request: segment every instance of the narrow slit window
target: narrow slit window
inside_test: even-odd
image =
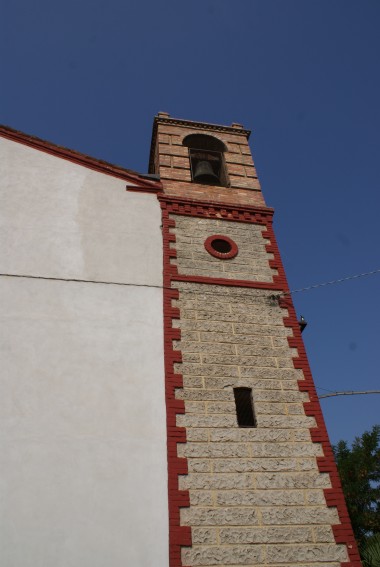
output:
[[[254,412],[252,396],[252,390],[249,388],[234,388],[234,394],[236,407],[237,419],[239,427],[256,427],[257,424]]]

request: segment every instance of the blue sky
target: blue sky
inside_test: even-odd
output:
[[[169,112],[173,117],[225,124],[237,122],[252,130],[251,146],[267,203],[275,208],[275,228],[291,290],[380,268],[379,247],[379,223],[380,187],[379,176],[380,88],[380,2],[376,0],[211,0],[177,1],[91,0],[1,0],[1,122],[19,130],[141,172],[146,172],[153,116],[160,110]],[[303,334],[316,386],[331,390],[356,390],[379,389],[380,311],[380,274],[293,295],[296,308],[310,323]],[[331,441],[350,440],[380,421],[380,395],[337,397],[321,401]]]

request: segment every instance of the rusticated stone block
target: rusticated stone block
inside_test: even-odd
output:
[[[186,352],[182,354],[182,358],[183,362],[192,363],[202,363],[200,354],[196,353],[188,352]]]
[[[183,383],[185,388],[202,388],[204,387],[204,383],[202,378],[201,377],[193,376],[184,376],[183,379]]]
[[[302,543],[313,542],[313,532],[311,528],[299,527],[290,527],[268,527],[246,528],[224,528],[220,530],[220,539],[221,543],[240,544],[255,544],[259,543],[263,544],[286,543]]]
[[[234,355],[236,352],[235,346],[231,344],[221,342],[221,343],[190,342],[180,341],[173,341],[173,348],[177,349],[181,348],[182,352],[193,353],[202,353],[223,354],[227,354]]]
[[[347,552],[345,546],[325,544],[309,545],[275,545],[268,546],[267,553],[267,563],[293,563],[306,562],[337,561],[344,562],[348,561]]]
[[[307,504],[310,505],[318,505],[323,506],[326,502],[324,494],[322,490],[311,490],[307,491],[305,496]]]
[[[249,452],[246,444],[224,443],[192,443],[180,444],[177,451],[179,457],[210,458],[224,457],[227,459],[237,457],[248,457]]]
[[[252,488],[252,476],[248,474],[224,474],[212,475],[191,473],[188,475],[179,477],[179,484],[180,490],[186,490],[190,488],[197,489],[211,490],[212,489],[216,490],[240,489]]]
[[[250,508],[238,508],[234,507],[228,508],[198,508],[193,507],[189,508],[181,508],[181,521],[182,525],[201,526],[222,526],[229,525],[233,526],[240,525],[258,525],[258,520],[256,511]]]
[[[237,425],[236,417],[228,415],[219,415],[217,414],[210,416],[183,415],[177,415],[177,427],[209,427],[213,428],[226,427],[231,428]]]
[[[304,408],[302,404],[299,404],[296,403],[292,404],[286,404],[286,408],[288,416],[289,415],[303,415],[304,413]]]
[[[276,367],[276,363],[275,359],[270,357],[271,353],[265,352],[265,354],[268,354],[268,357],[254,356],[238,356],[217,354],[217,355],[206,354],[202,355],[202,362],[205,364],[230,364],[238,366],[250,366],[255,365],[263,367],[272,366]]]
[[[195,330],[204,332],[208,332],[227,333],[232,334],[232,324],[227,322],[212,321],[202,320],[201,321],[187,320],[184,318],[181,323],[181,329],[188,330]],[[194,313],[194,319],[197,313]]]
[[[196,490],[198,491],[191,490],[190,493],[190,502],[192,506],[212,506],[214,502],[213,501],[213,496],[211,492],[202,490]]]
[[[188,442],[194,441],[197,442],[208,442],[209,440],[209,432],[207,429],[203,429],[189,428],[187,431],[186,437]]]
[[[186,390],[182,389],[176,389],[176,398],[178,399],[200,401],[229,401],[233,399],[233,394],[232,390],[225,389],[221,390],[217,390],[213,389],[209,390],[201,389],[203,390],[189,389]],[[235,412],[235,405],[233,405],[234,410]],[[231,413],[229,412],[222,412],[225,413]]]
[[[293,443],[256,443],[252,448],[252,453],[254,457],[265,457],[263,458],[272,457],[276,458],[283,457],[298,457],[322,455],[322,449],[319,444]]]
[[[231,414],[231,413],[235,415],[236,411],[235,403],[233,402],[224,402],[226,403],[218,402],[208,402],[206,405],[208,415],[209,414]]]
[[[277,430],[262,430],[255,428],[241,428],[232,430],[224,429],[214,429],[209,432],[211,442],[225,442],[232,441],[241,442],[246,441],[258,443],[267,442],[275,443],[273,444],[289,441],[291,440],[292,432],[288,430],[287,431]]]
[[[305,430],[297,430],[293,432],[293,440],[296,441],[309,441],[311,440],[310,431],[307,429],[303,429]]]
[[[239,375],[238,368],[234,366],[224,365],[209,365],[205,364],[175,363],[174,368],[175,372],[181,373],[184,375],[209,376],[217,376],[236,377]]]
[[[285,355],[290,359],[294,356],[297,356],[297,351],[288,347],[277,348],[273,348],[272,345],[264,344],[258,344],[257,338],[255,341],[251,341],[255,344],[243,345],[237,345],[237,350],[238,354],[245,357],[256,356],[260,355],[278,358]],[[270,337],[266,337],[261,339],[261,343],[266,338],[267,342]]]
[[[199,334],[199,341],[207,343],[221,343],[226,342],[230,344],[240,344],[238,343],[248,344],[252,346],[264,346],[271,347],[271,339],[269,335],[268,337],[262,336],[257,336],[256,332],[255,335],[249,337],[244,333],[239,335],[235,333],[234,337],[229,336],[211,332],[206,333],[201,331]]]
[[[316,542],[324,542],[331,543],[335,542],[333,532],[331,527],[329,526],[317,526],[313,528],[313,532],[314,536]]]
[[[277,428],[303,428],[307,427],[311,428],[316,426],[315,418],[303,416],[267,416],[263,415],[259,417],[258,422],[258,426],[264,427]]]
[[[206,545],[204,544],[211,545],[217,543],[217,530],[210,528],[194,528],[192,531],[192,538],[193,544],[201,544]]]
[[[259,473],[255,475],[255,484],[258,489],[302,489],[307,488],[311,489],[316,488],[327,488],[331,487],[330,479],[328,474],[322,474],[315,470],[311,472],[304,472],[266,473]]]
[[[239,376],[239,378],[219,377],[212,377],[204,376],[204,384],[207,389],[215,389],[220,390],[229,387],[251,387],[253,391],[261,389],[264,390],[276,390],[281,391],[282,387],[283,389],[296,390],[297,388],[297,381],[284,381],[267,379],[257,379],[250,377]],[[240,369],[240,375],[242,374],[244,369]]]
[[[281,384],[287,381],[292,381],[297,387],[297,381],[302,377],[302,371],[295,369],[283,369],[275,368],[271,369],[257,368],[251,367],[253,368],[245,368],[241,370],[245,377],[256,378],[271,380],[281,380]],[[297,389],[298,392],[298,386]]]
[[[211,471],[211,467],[212,463],[209,459],[191,458],[193,459],[189,459],[188,465],[188,469],[190,472],[205,473],[210,473]]]
[[[214,472],[233,472],[237,473],[244,472],[251,472],[266,471],[270,472],[277,471],[294,471],[298,470],[298,463],[297,459],[266,459],[262,458],[258,459],[246,459],[242,458],[240,459],[236,459],[214,460]]]
[[[230,490],[228,491],[218,492],[216,500],[217,504],[223,506],[249,506],[285,506],[300,505],[304,504],[304,495],[302,491],[298,490],[287,491],[277,490],[261,490],[241,491]]]
[[[294,368],[293,361],[291,358],[277,358],[276,360],[278,368]],[[293,355],[296,356],[296,354]]]
[[[205,403],[200,401],[187,401],[186,399],[185,404],[185,409],[186,413],[194,413],[198,414],[201,413],[205,413]]]
[[[335,508],[316,507],[307,506],[303,507],[290,507],[286,508],[282,507],[274,507],[270,509],[262,509],[262,520],[264,525],[268,525],[295,524],[302,525],[325,524],[332,525],[339,522],[338,515]]]
[[[304,471],[317,470],[316,459],[314,458],[300,458],[298,461],[299,466],[299,470]]]
[[[183,340],[194,341],[199,341],[200,339],[199,333],[198,332],[182,330],[181,328],[181,336]],[[173,322],[173,328],[175,328],[177,323],[178,328],[179,326],[178,322],[174,321]]]
[[[202,547],[194,546],[191,548],[182,548],[182,560],[184,565],[204,566],[225,565],[255,565],[261,563],[263,559],[263,549],[259,546],[234,546],[222,547],[218,546]]]
[[[258,417],[260,414],[271,415],[286,415],[286,408],[285,404],[281,403],[273,403],[257,402],[255,398],[255,408]]]
[[[302,409],[302,403],[309,400],[308,393],[296,391],[277,392],[257,390],[255,393],[255,401],[258,402],[302,402],[299,404]],[[289,407],[289,405],[286,406]]]

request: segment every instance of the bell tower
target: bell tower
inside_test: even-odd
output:
[[[359,566],[360,562],[331,449],[272,226],[273,210],[266,206],[248,144],[249,132],[239,124],[221,126],[174,119],[165,113],[159,113],[154,121],[149,173],[160,175],[163,187],[161,200],[164,250],[164,322],[167,425],[170,567],[191,566],[238,566],[242,565],[322,567],[343,565]]]

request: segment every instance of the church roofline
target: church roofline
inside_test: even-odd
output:
[[[38,150],[93,170],[122,179],[131,184],[136,185],[142,188],[151,189],[153,192],[162,190],[162,185],[158,180],[154,180],[149,174],[141,174],[132,170],[127,169],[87,155],[79,152],[27,134],[4,125],[0,125],[0,136],[8,139],[28,146]]]

